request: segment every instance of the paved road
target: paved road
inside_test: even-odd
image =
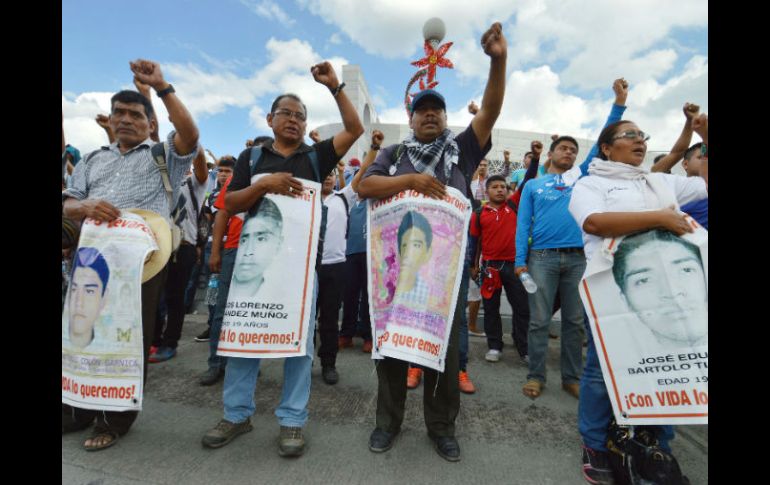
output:
[[[376,402],[376,377],[370,355],[360,352],[361,340],[356,338],[354,349],[345,349],[337,359],[341,380],[335,387],[322,383],[318,359],[314,364],[309,420],[305,432],[308,446],[304,457],[286,460],[277,455],[278,424],[273,412],[279,401],[282,378],[282,361],[265,360],[256,393],[257,411],[252,419],[255,429],[218,450],[203,449],[200,437],[222,417],[222,384],[204,388],[197,384],[197,375],[204,371],[208,347],[192,339],[205,328],[205,315],[188,315],[177,358],[150,366],[143,410],[129,434],[112,448],[93,454],[81,450],[87,431],[62,436],[62,484],[102,485],[295,484],[389,484],[396,483],[581,485],[579,436],[576,427],[577,401],[561,390],[558,370],[559,340],[550,340],[548,386],[541,397],[534,402],[523,396],[520,389],[526,379],[526,368],[517,360],[508,334],[502,361],[493,364],[484,361],[485,340],[471,336],[469,372],[479,391],[473,395],[463,395],[456,433],[462,450],[462,462],[449,464],[433,451],[422,418],[422,385],[409,393],[405,424],[391,451],[376,455],[367,450],[368,437],[373,427]],[[693,485],[708,484],[708,451],[707,426],[678,427],[678,435],[671,446]]]

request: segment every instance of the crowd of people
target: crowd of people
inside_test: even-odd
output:
[[[299,97],[289,92],[276,97],[266,118],[273,135],[249,140],[239,156],[224,155],[207,164],[196,124],[155,61],[139,60],[130,64],[137,91],[123,90],[112,97],[110,114],[96,117],[110,143],[83,156],[62,137],[63,261],[63,300],[78,289],[67,289],[79,227],[85,217],[109,222],[131,207],[155,211],[180,228],[183,238],[165,268],[141,287],[145,379],[148,365],[175,357],[186,313],[192,312],[199,283],[209,281],[218,288],[216,301],[209,301],[207,330],[195,339],[209,344],[209,358],[199,384],[208,387],[224,379],[222,419],[201,438],[204,446],[217,449],[250,430],[260,359],[219,356],[217,350],[228,294],[244,282],[261,280],[260,261],[272,257],[270,248],[281,242],[269,229],[283,223],[265,195],[299,196],[303,179],[319,182],[327,220],[318,259],[311,319],[317,330],[308,334],[307,355],[285,358],[282,397],[275,412],[280,426],[279,454],[299,457],[304,451],[312,366],[316,345],[325,384],[334,385],[341,379],[336,363],[340,349],[354,347],[354,337],[362,338],[362,352],[372,353],[372,333],[367,291],[367,200],[384,198],[411,189],[432,198],[443,198],[449,186],[471,199],[473,208],[457,306],[454,310],[444,373],[387,357],[376,362],[378,392],[375,425],[368,446],[373,453],[389,451],[403,421],[407,390],[424,382],[424,413],[427,430],[439,455],[452,462],[461,459],[454,428],[462,393],[477,392],[467,369],[469,335],[487,338],[486,361],[494,364],[503,358],[504,342],[500,303],[503,289],[512,309],[512,337],[517,359],[529,370],[521,392],[535,400],[545,391],[549,330],[554,313],[561,312],[561,388],[578,402],[578,426],[582,439],[582,472],[588,483],[614,484],[606,446],[612,410],[578,287],[592,253],[603,238],[658,228],[679,235],[693,231],[683,213],[689,214],[707,228],[707,117],[693,104],[684,104],[682,133],[670,153],[656,160],[651,173],[642,167],[649,135],[624,117],[629,86],[622,77],[612,83],[615,98],[599,138],[580,164],[575,163],[580,148],[574,136],[553,135],[547,152],[540,141],[533,141],[518,170],[507,149],[500,170],[491,174],[486,157],[492,146],[491,132],[503,106],[508,45],[499,23],[491,26],[480,40],[491,66],[480,106],[468,105],[473,117],[466,130],[456,134],[447,129],[446,99],[431,88],[414,95],[410,109],[411,134],[404,140],[386,140],[378,129],[370,134],[370,149],[359,159],[342,160],[365,130],[330,62],[311,67],[313,79],[328,88],[339,109],[343,129],[324,141],[312,130],[306,145],[307,107]],[[107,448],[128,432],[138,413],[88,410],[62,404],[62,433],[94,427],[83,446],[90,451]],[[166,170],[159,170],[151,148],[161,142],[151,91],[163,102],[175,129],[164,138]],[[650,189],[672,191],[681,211],[650,198]],[[668,452],[673,430],[670,426],[652,427],[661,447]],[[430,238],[415,220],[410,238],[430,247]],[[682,159],[687,177],[668,174],[671,168]],[[250,272],[236,264],[236,258],[253,258]],[[410,248],[409,258],[417,262],[421,255]],[[537,291],[527,290],[527,279],[536,283]],[[693,131],[703,140],[691,146]],[[477,325],[483,304],[483,329]]]

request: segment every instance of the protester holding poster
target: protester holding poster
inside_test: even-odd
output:
[[[291,241],[292,234],[308,234],[312,227],[291,227],[294,215],[265,204],[267,193],[288,196],[271,198],[273,202],[283,199],[307,207],[305,203],[320,200],[320,183],[336,166],[337,162],[363,132],[363,127],[354,108],[329,62],[324,62],[310,68],[314,79],[328,88],[337,103],[344,128],[332,138],[308,146],[303,143],[308,113],[300,98],[292,93],[276,97],[266,121],[274,133],[274,142],[259,146],[259,156],[252,162],[253,147],[243,151],[238,158],[225,200],[225,208],[230,215],[246,211],[256,220],[254,237],[260,242],[263,236]],[[305,442],[302,429],[307,420],[313,352],[312,331],[302,336],[290,335],[288,341],[278,344],[294,348],[274,355],[295,355],[285,359],[282,399],[276,411],[280,426],[279,451],[280,456],[300,456],[304,451]],[[215,448],[224,446],[237,436],[252,429],[250,418],[255,410],[254,395],[261,356],[271,356],[258,353],[234,355],[225,351],[228,356],[223,393],[224,418],[202,438],[203,446]],[[248,230],[244,223],[240,245],[234,266],[241,275],[233,278],[233,285],[249,282],[252,291],[276,294],[291,290],[278,278],[270,279],[266,266],[259,271],[259,264],[245,252],[240,254],[244,244],[243,235]],[[310,279],[306,278],[308,269],[307,263],[297,267],[281,264],[286,258],[280,252],[274,257],[282,275],[293,276],[292,282],[304,280],[310,287],[297,289],[304,294],[309,294],[309,320],[314,322],[316,286],[312,265],[315,261],[310,261]],[[283,313],[279,308],[260,308],[254,310]],[[272,230],[258,220],[272,218]],[[280,235],[277,223],[279,210],[282,222]],[[295,215],[308,221],[307,213]],[[226,340],[220,338],[220,354]],[[317,187],[306,190],[305,184]],[[252,295],[256,301],[262,296]],[[234,344],[228,340],[228,349]],[[315,246],[310,253],[316,254]]]
[[[480,161],[491,148],[490,133],[501,110],[505,88],[505,68],[507,53],[507,45],[500,23],[495,23],[482,35],[481,42],[485,54],[491,57],[489,77],[480,109],[466,130],[456,136],[447,129],[446,104],[442,95],[430,88],[415,94],[410,107],[410,126],[413,132],[405,141],[382,151],[359,185],[359,195],[363,198],[381,199],[409,190],[440,200],[447,196],[446,184],[455,189],[465,197],[470,197],[469,182]],[[425,370],[424,410],[426,426],[440,456],[452,461],[460,460],[460,449],[454,434],[454,422],[459,410],[460,397],[458,386],[458,330],[460,314],[465,309],[464,304],[455,306],[442,379],[436,370]],[[376,427],[370,438],[369,447],[372,452],[384,452],[390,448],[403,420],[408,362],[388,357],[377,363],[378,383],[378,397]],[[413,230],[406,246],[419,242],[427,248],[427,235],[419,230]],[[453,236],[458,239],[465,238],[466,227]],[[402,281],[414,288],[415,279],[409,278]],[[458,275],[448,275],[449,281]],[[411,227],[418,227],[413,220]]]
[[[156,163],[151,154],[151,147],[155,144],[149,137],[157,124],[151,103],[146,97],[136,91],[122,91],[112,96],[109,124],[116,137],[116,142],[90,153],[75,167],[70,188],[62,193],[64,217],[78,220],[91,218],[101,222],[110,222],[117,219],[125,208],[145,209],[156,213],[170,221],[170,208],[163,181]],[[165,105],[176,131],[172,131],[167,137],[166,164],[171,187],[176,192],[181,185],[182,178],[197,153],[199,132],[190,114],[176,95],[173,86],[166,81],[157,62],[138,60],[129,64],[135,79],[152,87]],[[96,419],[94,432],[83,444],[87,451],[101,450],[114,444],[118,438],[128,432],[137,415],[137,411],[98,411],[62,405],[62,433],[86,428]],[[142,332],[145,369],[154,332],[157,304],[167,276],[164,268],[152,279],[143,283],[141,289]],[[195,162],[206,164],[202,158]]]
[[[569,207],[570,212],[582,230],[587,264],[587,270],[583,286],[592,272],[592,267],[610,254],[615,245],[605,243],[605,238],[614,238],[652,229],[661,229],[681,236],[694,232],[692,220],[677,210],[678,205],[707,197],[706,184],[701,177],[685,177],[658,173],[652,174],[640,167],[646,153],[648,136],[631,121],[618,121],[605,127],[598,138],[599,154],[591,163],[588,170],[590,175],[579,180],[575,185]],[[583,476],[591,483],[613,483],[606,446],[609,425],[614,413],[600,365],[596,347],[598,335],[589,339],[585,368],[581,380],[579,403],[579,428],[583,441]],[[668,241],[655,248],[656,252],[665,251],[667,257],[675,252],[681,256],[675,266],[688,268],[686,278],[698,279],[688,271],[701,263],[692,261],[694,253],[688,249],[679,249],[677,243]],[[635,277],[626,270],[627,264],[618,263],[615,270],[623,288],[633,276],[642,287],[650,281],[652,268],[637,268]],[[660,426],[655,428],[661,449],[670,453],[669,441],[673,436],[672,426]],[[626,291],[624,297],[636,314],[647,312],[648,308],[643,298]],[[669,331],[662,332],[651,314],[645,325],[656,330],[659,336],[669,338],[673,336]],[[581,291],[591,322],[595,324],[596,316],[585,294]],[[702,338],[697,331],[676,337],[686,338],[695,343]],[[672,313],[667,318],[670,322],[680,318]],[[641,272],[649,272],[648,276],[641,276]],[[587,331],[591,336],[591,327],[587,326]],[[623,416],[616,416],[620,423]],[[659,354],[667,354],[662,348]]]

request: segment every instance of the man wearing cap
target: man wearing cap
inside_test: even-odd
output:
[[[446,104],[442,95],[433,90],[424,90],[414,96],[410,109],[410,126],[414,132],[400,145],[393,145],[382,151],[359,185],[359,196],[363,198],[383,198],[411,189],[430,197],[440,199],[446,195],[445,185],[449,185],[470,198],[469,182],[479,163],[491,147],[491,132],[502,106],[505,87],[505,69],[507,54],[507,45],[500,23],[495,23],[483,34],[481,41],[484,51],[491,58],[489,75],[481,107],[466,130],[455,136],[447,127]],[[450,461],[459,461],[460,449],[455,436],[454,422],[459,411],[460,397],[458,385],[458,330],[463,304],[458,304],[455,310],[446,357],[445,373],[441,374],[433,370],[425,370],[424,415],[429,435],[434,442],[439,455]],[[369,449],[374,452],[383,452],[390,449],[403,421],[406,395],[407,362],[386,357],[377,363],[378,383],[378,398],[375,429],[369,439]],[[467,278],[462,281],[459,302],[467,290]],[[398,160],[393,160],[399,152]]]
[[[170,209],[167,196],[159,170],[151,154],[152,141],[149,136],[156,124],[151,103],[140,93],[133,91],[120,91],[112,97],[109,123],[116,137],[116,142],[90,153],[75,167],[70,188],[62,193],[64,216],[78,221],[87,217],[106,222],[119,218],[122,209],[137,208],[155,212],[170,221]],[[173,86],[166,81],[157,62],[140,59],[129,64],[137,80],[152,87],[164,103],[175,128],[168,136],[166,161],[171,185],[176,193],[181,185],[182,178],[197,153],[199,132],[190,114],[175,94]],[[101,450],[114,444],[118,438],[128,432],[138,413],[134,411],[119,412],[86,410],[62,405],[62,433],[86,428],[96,419],[95,432],[83,443],[87,451]],[[154,331],[156,309],[161,291],[166,279],[166,268],[142,285],[142,319],[145,368]]]

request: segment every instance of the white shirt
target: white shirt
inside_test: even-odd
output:
[[[575,184],[569,206],[569,210],[581,230],[586,219],[592,214],[608,212],[637,212],[649,210],[658,210],[658,207],[650,207],[646,206],[642,188],[645,180],[634,180],[612,179],[601,176],[591,175],[582,178]],[[700,177],[686,177],[670,174],[656,173],[652,176],[661,177],[673,192],[680,205],[707,197],[707,189],[704,179]],[[604,238],[583,232],[583,237],[586,259],[590,260],[595,252],[601,245]]]
[[[323,204],[328,208],[327,217],[326,230],[324,238],[322,264],[334,264],[346,261],[346,233],[349,215],[349,211],[355,205],[358,200],[357,195],[350,184],[342,189],[331,194],[323,200]],[[345,205],[340,196],[344,196],[348,203],[348,211],[345,210]]]

